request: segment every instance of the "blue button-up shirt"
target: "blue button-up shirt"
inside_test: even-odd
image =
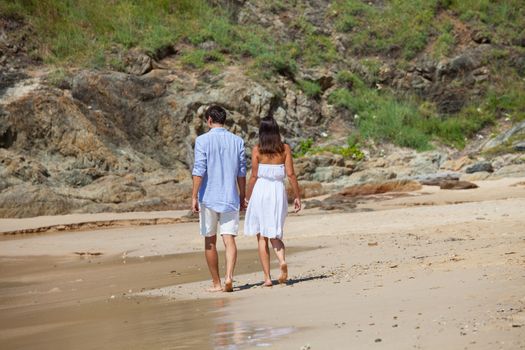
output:
[[[202,182],[199,192],[199,201],[205,206],[217,212],[221,213],[235,211],[239,211],[239,194],[237,184],[237,177],[246,177],[246,163],[244,147],[244,143],[241,138],[228,131],[223,128],[212,128],[210,131],[196,138],[195,145],[195,160],[192,175],[203,177]]]

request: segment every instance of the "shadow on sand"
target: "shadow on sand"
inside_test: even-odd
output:
[[[288,279],[286,283],[284,285],[289,286],[296,285],[294,284],[315,280],[319,280],[327,278],[331,277],[329,276],[331,275],[323,274],[319,274],[321,275],[309,276],[310,277],[292,278]],[[242,285],[234,287],[234,291],[241,291],[257,287],[261,287],[263,286],[263,282],[260,282],[256,283],[249,283]],[[273,284],[273,286],[278,286],[280,285],[277,280],[272,280]]]

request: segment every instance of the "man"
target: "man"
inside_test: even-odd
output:
[[[226,112],[221,106],[210,106],[204,114],[210,131],[196,138],[195,145],[195,160],[192,173],[193,177],[192,212],[199,213],[200,233],[205,239],[205,256],[212,279],[213,286],[209,291],[233,291],[233,273],[237,257],[237,249],[234,237],[238,234],[239,218],[239,210],[244,209],[245,204],[246,166],[244,143],[241,138],[224,129],[224,125],[226,118]],[[218,256],[216,248],[217,232],[221,235],[225,246],[226,256],[226,272],[224,290],[222,287],[218,267]]]

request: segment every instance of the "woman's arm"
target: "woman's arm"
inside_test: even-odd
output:
[[[255,184],[257,180],[258,168],[258,148],[256,145],[252,150],[252,160],[251,175],[249,180],[248,187],[246,195],[246,201],[249,201],[250,198]]]
[[[300,191],[296,175],[295,174],[293,163],[293,159],[291,149],[289,145],[285,144],[285,164],[286,172],[294,193],[295,198],[294,201],[294,208],[295,212],[301,211],[301,202]]]

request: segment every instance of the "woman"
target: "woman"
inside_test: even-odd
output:
[[[246,198],[248,205],[246,214],[244,231],[245,235],[257,235],[259,257],[261,262],[264,274],[264,286],[272,287],[272,281],[270,275],[270,258],[268,244],[269,239],[279,261],[281,273],[279,283],[285,283],[288,276],[287,264],[285,258],[285,246],[282,240],[284,223],[288,208],[286,189],[284,184],[284,180],[287,174],[295,196],[294,205],[295,213],[301,209],[301,201],[297,179],[294,171],[292,155],[290,147],[282,142],[278,125],[272,117],[266,117],[261,120],[259,131],[259,143],[252,149],[252,171]]]

